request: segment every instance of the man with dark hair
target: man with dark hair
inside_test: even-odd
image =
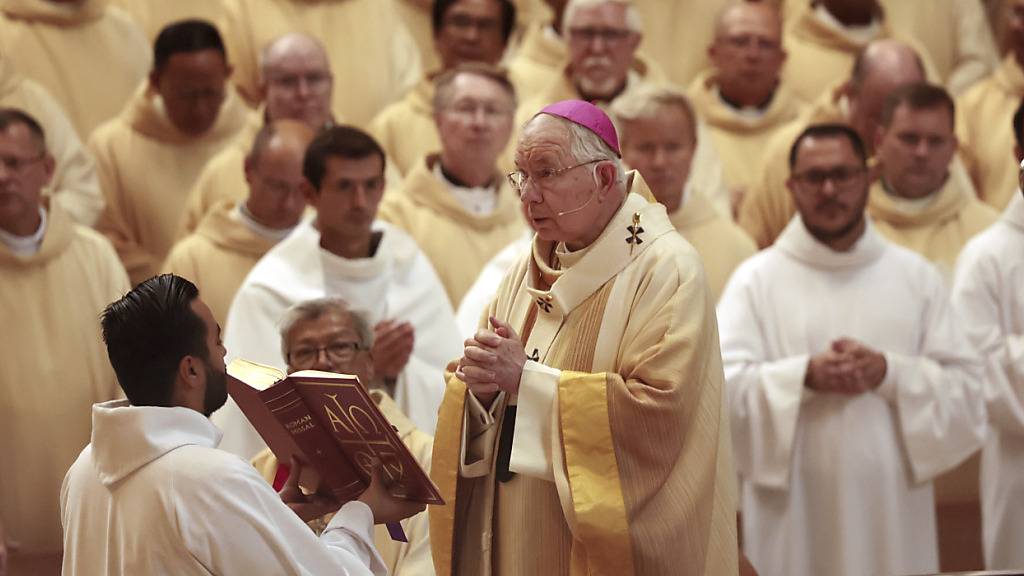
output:
[[[309,205],[316,210],[316,218],[301,222],[289,237],[270,250],[252,270],[239,289],[229,311],[225,341],[234,357],[286,368],[274,327],[290,305],[322,296],[340,296],[371,323],[374,334],[373,357],[375,373],[387,383],[388,390],[404,413],[423,431],[432,434],[443,390],[443,370],[448,360],[458,354],[460,339],[446,294],[427,258],[406,233],[375,218],[384,190],[385,157],[379,145],[366,133],[350,126],[335,126],[320,133],[310,144],[304,157],[302,186]],[[249,459],[266,446],[235,404],[230,402],[213,417],[225,432],[223,448]]]
[[[192,282],[170,274],[150,278],[104,310],[101,321],[108,357],[128,400],[99,403],[92,408],[92,440],[69,470],[61,490],[61,511],[65,534],[64,574],[296,574],[380,574],[387,572],[372,542],[372,524],[396,521],[421,511],[422,505],[395,499],[387,494],[379,468],[360,499],[344,504],[318,539],[304,523],[340,506],[327,496],[305,496],[298,488],[299,469],[278,496],[248,463],[216,447],[221,433],[207,418],[227,399],[225,365],[219,327]]]
[[[0,334],[4,360],[0,362],[0,454],[15,464],[4,470],[0,490],[0,521],[7,529],[8,542],[12,545],[11,573],[52,574],[58,569],[61,540],[56,494],[64,472],[89,439],[88,405],[116,397],[118,393],[100,342],[95,320],[102,307],[129,289],[127,277],[109,242],[91,229],[75,224],[61,204],[47,201],[41,194],[54,173],[54,160],[47,147],[45,135],[36,120],[19,110],[0,108],[0,314],[4,327]]]
[[[788,185],[798,212],[775,244],[743,263],[733,275],[718,306],[734,451],[742,481],[744,544],[747,555],[761,573],[793,576],[928,573],[939,569],[932,479],[958,465],[978,448],[984,437],[986,422],[981,386],[982,366],[954,319],[941,276],[922,256],[884,241],[864,213],[870,186],[864,150],[857,133],[847,126],[832,124],[807,127],[794,141]]]
[[[186,20],[167,26],[156,39],[154,50],[154,67],[147,83],[141,86],[120,116],[98,129],[89,142],[108,204],[97,226],[114,244],[134,284],[155,274],[174,242],[188,191],[206,162],[235,137],[245,124],[247,110],[227,82],[231,70],[220,35],[210,23],[198,20]]]
[[[370,131],[381,144],[400,176],[404,176],[416,168],[425,155],[440,152],[441,143],[433,116],[436,82],[445,73],[464,63],[476,62],[497,66],[504,55],[515,21],[516,10],[510,0],[445,0],[434,3],[432,17],[435,48],[440,57],[440,69],[429,71],[403,99],[388,106],[373,121]]]

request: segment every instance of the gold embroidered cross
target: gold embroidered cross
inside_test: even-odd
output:
[[[644,241],[640,236],[645,230],[640,226],[641,218],[641,212],[634,212],[632,219],[632,225],[627,226],[627,230],[630,234],[630,236],[626,238],[626,242],[630,245],[630,255],[632,255],[636,247]]]
[[[550,313],[552,306],[550,302],[550,298],[538,298],[537,302],[536,302],[539,307],[546,313]]]

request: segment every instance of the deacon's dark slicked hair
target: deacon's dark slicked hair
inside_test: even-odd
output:
[[[154,48],[154,70],[161,71],[166,65],[171,56],[180,53],[189,53],[212,49],[217,51],[227,60],[226,50],[221,36],[216,27],[208,21],[197,19],[186,19],[169,24],[161,30],[155,41]]]
[[[1013,116],[1013,128],[1015,139],[1017,146],[1024,150],[1024,99],[1022,99]]]
[[[508,0],[495,0],[500,4],[502,11],[501,31],[505,43],[508,43],[516,21],[516,7]],[[439,34],[444,25],[444,18],[450,8],[460,0],[435,0],[432,11],[432,29],[435,36]]]
[[[514,86],[509,79],[506,69],[502,67],[479,62],[465,62],[441,74],[434,80],[435,92],[434,98],[432,103],[434,112],[438,112],[444,109],[451,101],[451,86],[456,77],[461,74],[470,74],[483,77],[497,84],[510,96],[513,112],[517,104],[516,92]]]
[[[862,166],[866,166],[867,160],[866,150],[860,136],[849,126],[835,123],[814,124],[803,130],[793,143],[789,155],[789,167],[791,172],[795,166],[798,155],[799,149],[804,140],[810,138],[844,138],[849,141],[855,153],[861,161]]]
[[[881,118],[882,126],[889,127],[897,109],[905,104],[910,110],[924,110],[940,107],[944,107],[948,110],[951,129],[955,124],[955,104],[948,92],[942,87],[925,82],[904,85],[891,92],[887,97],[884,104]]]
[[[206,344],[207,331],[204,321],[189,307],[198,296],[198,290],[194,284],[183,278],[170,273],[148,279],[105,308],[101,316],[102,333],[109,359],[122,389],[132,405],[170,407],[179,362],[186,356],[194,356],[209,361],[209,351]]]
[[[9,128],[15,125],[24,125],[29,131],[38,144],[41,152],[46,149],[45,136],[44,130],[38,122],[29,114],[17,108],[0,107],[0,131],[5,131]]]
[[[386,164],[385,153],[379,144],[369,134],[355,127],[343,125],[336,125],[323,130],[315,137],[306,150],[303,163],[303,175],[315,189],[319,190],[326,170],[326,162],[329,157],[338,157],[353,160],[357,160],[373,156],[379,156],[382,163],[382,171]]]

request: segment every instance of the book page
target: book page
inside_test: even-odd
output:
[[[226,369],[228,374],[255,389],[261,391],[269,388],[286,377],[282,371],[273,367],[241,359],[236,359],[229,363]]]

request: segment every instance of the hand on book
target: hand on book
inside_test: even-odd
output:
[[[302,465],[298,458],[292,457],[290,463],[290,472],[287,480],[279,493],[282,501],[292,509],[305,523],[338,510],[341,504],[330,495],[321,493],[304,494],[299,485],[299,481],[302,471]]]
[[[389,379],[397,379],[408,362],[414,347],[414,328],[410,323],[391,320],[384,320],[374,325],[374,340],[371,353],[375,373],[377,377]]]
[[[357,499],[370,507],[373,512],[375,524],[381,524],[395,522],[412,516],[424,510],[425,504],[397,498],[391,495],[388,490],[383,475],[383,465],[378,459],[373,465],[373,470],[369,487]]]

